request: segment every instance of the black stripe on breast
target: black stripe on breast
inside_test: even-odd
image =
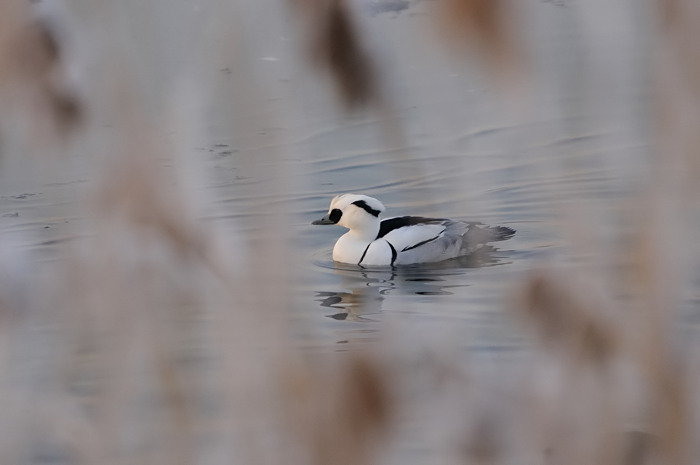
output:
[[[380,229],[377,238],[381,238],[392,231],[403,227],[424,224],[432,224],[441,223],[448,220],[442,219],[411,216],[404,216],[402,217],[396,217],[383,220],[380,224]]]
[[[430,239],[425,240],[411,246],[406,247],[401,251],[406,251],[411,250],[428,243],[437,240],[444,231],[443,229],[437,236],[436,236]]]
[[[368,250],[372,243],[370,243],[366,248],[363,253],[358,263],[358,266],[361,266],[361,264],[365,257]]]
[[[376,217],[378,217],[380,213],[380,211],[372,208],[363,200],[359,200],[352,203],[352,204],[360,208],[361,208],[370,214]]]
[[[387,241],[391,249],[392,255],[392,257],[390,265],[393,266],[397,257],[397,252],[395,248],[391,243]]]

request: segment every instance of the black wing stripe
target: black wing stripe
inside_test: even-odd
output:
[[[383,220],[380,224],[380,229],[376,238],[381,238],[392,231],[403,227],[421,224],[438,224],[449,220],[444,219],[409,216],[405,216],[401,217],[396,217]]]
[[[436,236],[430,239],[425,240],[411,246],[406,247],[401,251],[403,252],[414,249],[418,247],[428,243],[436,240],[441,237],[442,233],[446,230],[443,230]]]

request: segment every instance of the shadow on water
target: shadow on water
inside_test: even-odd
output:
[[[491,246],[485,246],[471,254],[433,264],[409,265],[390,267],[365,267],[328,261],[316,261],[316,265],[326,268],[341,279],[343,291],[327,290],[316,291],[316,299],[322,307],[332,312],[325,316],[337,320],[360,322],[374,322],[381,313],[386,296],[395,295],[435,296],[435,298],[452,295],[451,289],[471,286],[468,279],[454,279],[459,276],[466,276],[469,270],[511,263],[503,252]]]

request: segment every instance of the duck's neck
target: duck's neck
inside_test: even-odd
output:
[[[380,220],[377,218],[376,220],[366,224],[361,228],[351,229],[347,234],[357,241],[361,241],[369,243],[376,239],[380,229]]]

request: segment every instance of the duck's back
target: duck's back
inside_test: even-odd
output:
[[[382,221],[378,238],[383,238],[396,249],[396,258],[393,264],[405,264],[437,262],[471,253],[485,243],[495,241],[507,239],[516,232],[508,227],[489,227],[482,224],[457,221],[445,219],[405,216],[386,219]]]

